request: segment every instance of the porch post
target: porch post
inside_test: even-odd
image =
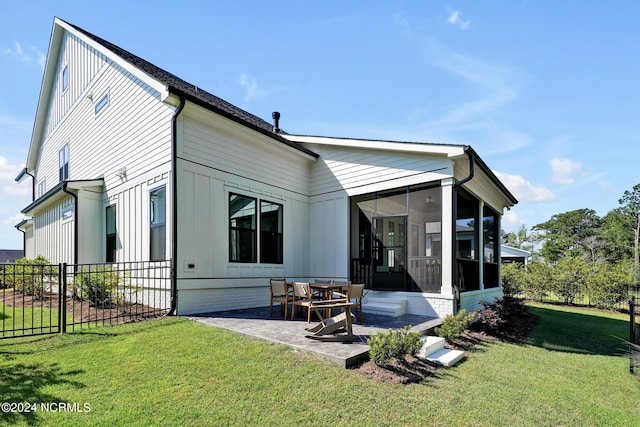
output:
[[[442,196],[442,224],[441,229],[442,255],[441,276],[442,280],[441,295],[453,295],[453,266],[454,264],[453,253],[455,234],[452,233],[454,221],[453,202],[453,186],[454,180],[451,178],[441,180]]]
[[[484,244],[485,246],[484,237],[484,207],[485,205],[484,200],[480,199],[479,202],[479,219],[477,222],[479,225],[478,234],[478,247],[479,273],[479,290],[485,290],[484,277]]]

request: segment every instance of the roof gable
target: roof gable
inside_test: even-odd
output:
[[[91,46],[159,92],[162,101],[169,102],[171,94],[184,98],[253,130],[268,136],[277,141],[316,158],[318,155],[296,143],[288,140],[273,131],[273,125],[258,117],[241,109],[202,89],[107,41],[77,26],[56,17],[54,21],[37,109],[27,162],[27,170],[31,172],[35,169],[40,146],[44,134],[52,90],[57,78],[57,62],[64,38],[65,32],[70,32]]]

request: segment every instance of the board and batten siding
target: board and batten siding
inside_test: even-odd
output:
[[[309,233],[309,165],[313,160],[272,139],[242,127],[226,119],[188,103],[179,119],[177,160],[178,232],[177,274],[178,280],[178,313],[185,314],[262,306],[269,303],[268,277],[309,277],[309,255],[311,243]],[[229,263],[229,193],[240,194],[280,204],[283,208],[284,264],[245,263]]]
[[[70,195],[34,216],[33,237],[32,247],[33,251],[33,258],[39,255],[44,256],[51,263],[55,264],[63,262],[73,262],[74,246],[74,200]],[[72,215],[68,218],[63,218],[63,212],[68,212],[70,211]]]

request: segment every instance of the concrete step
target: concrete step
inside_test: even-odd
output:
[[[443,338],[432,336],[425,336],[427,337],[422,337],[423,345],[416,355],[421,358],[425,359],[437,364],[447,367],[453,366],[465,357],[464,351],[444,349],[445,339]]]
[[[428,355],[426,359],[432,362],[446,367],[450,367],[455,365],[465,357],[465,353],[463,351],[455,350],[442,349]]]
[[[363,299],[363,312],[396,317],[406,314],[406,307],[407,303],[406,299],[396,298],[381,298],[370,296],[370,297]]]

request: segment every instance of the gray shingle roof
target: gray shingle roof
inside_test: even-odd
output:
[[[64,21],[68,25],[101,45],[153,78],[165,85],[170,92],[180,96],[184,96],[188,100],[212,111],[247,127],[259,132],[309,155],[318,158],[318,154],[311,151],[297,143],[288,140],[273,132],[273,124],[266,121],[214,95],[139,57],[77,26]]]
[[[23,250],[14,250],[0,249],[0,264],[11,263],[13,263],[24,256],[24,254]]]

